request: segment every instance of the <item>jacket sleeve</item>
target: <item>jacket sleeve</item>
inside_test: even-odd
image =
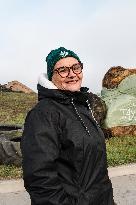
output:
[[[21,146],[23,161],[22,165],[23,169],[24,186],[30,195],[32,205],[71,205],[69,196],[62,187],[61,182],[57,174],[57,166],[56,161],[58,157],[59,153],[59,147],[57,129],[55,124],[53,121],[53,114],[47,112],[45,116],[40,110],[33,109],[33,110],[29,112],[26,118],[23,134],[21,142]]]

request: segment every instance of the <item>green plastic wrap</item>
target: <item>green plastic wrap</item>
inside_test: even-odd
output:
[[[127,77],[123,80],[121,82],[118,86],[117,88],[111,89],[103,88],[101,92],[101,98],[105,101],[107,108],[107,114],[104,125],[107,129],[108,128],[119,126],[125,126],[136,125],[136,74],[134,74]]]

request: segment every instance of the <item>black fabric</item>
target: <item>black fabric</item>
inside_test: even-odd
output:
[[[21,147],[23,159],[23,175],[25,188],[30,194],[32,205],[114,205],[112,187],[111,182],[108,176],[107,165],[105,139],[101,130],[96,124],[89,111],[86,101],[88,95],[86,91],[75,92],[71,92],[56,90],[50,90],[38,85],[40,101],[28,114],[25,121],[24,130],[21,143]],[[88,128],[92,136],[89,136],[78,117],[71,103],[71,98],[73,98],[74,103],[81,117]]]

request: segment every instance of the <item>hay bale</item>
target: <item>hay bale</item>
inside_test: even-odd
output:
[[[107,109],[107,113],[106,118],[104,124],[104,131],[107,135],[108,137],[115,136],[136,135],[136,69],[126,69],[120,66],[116,67],[111,67],[105,75],[102,82],[103,88],[101,94],[103,100],[105,101]]]
[[[93,114],[99,125],[102,126],[106,117],[106,113],[107,111],[105,102],[98,96],[97,95],[90,92],[89,95],[89,101],[91,105],[91,108],[93,112]]]
[[[126,136],[136,136],[136,125],[131,125],[129,126],[120,126],[109,128],[103,128],[103,132],[104,132],[106,138],[116,137],[117,136],[121,137]]]
[[[116,66],[118,67],[111,67],[104,76],[103,80],[102,81],[102,86],[108,89],[110,89],[117,88],[117,87],[123,79],[124,79],[128,76],[131,75],[136,74],[136,69],[126,69],[120,66]]]

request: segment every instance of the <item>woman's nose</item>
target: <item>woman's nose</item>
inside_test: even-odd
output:
[[[71,68],[70,70],[69,68],[69,73],[68,77],[75,77],[76,75]]]

